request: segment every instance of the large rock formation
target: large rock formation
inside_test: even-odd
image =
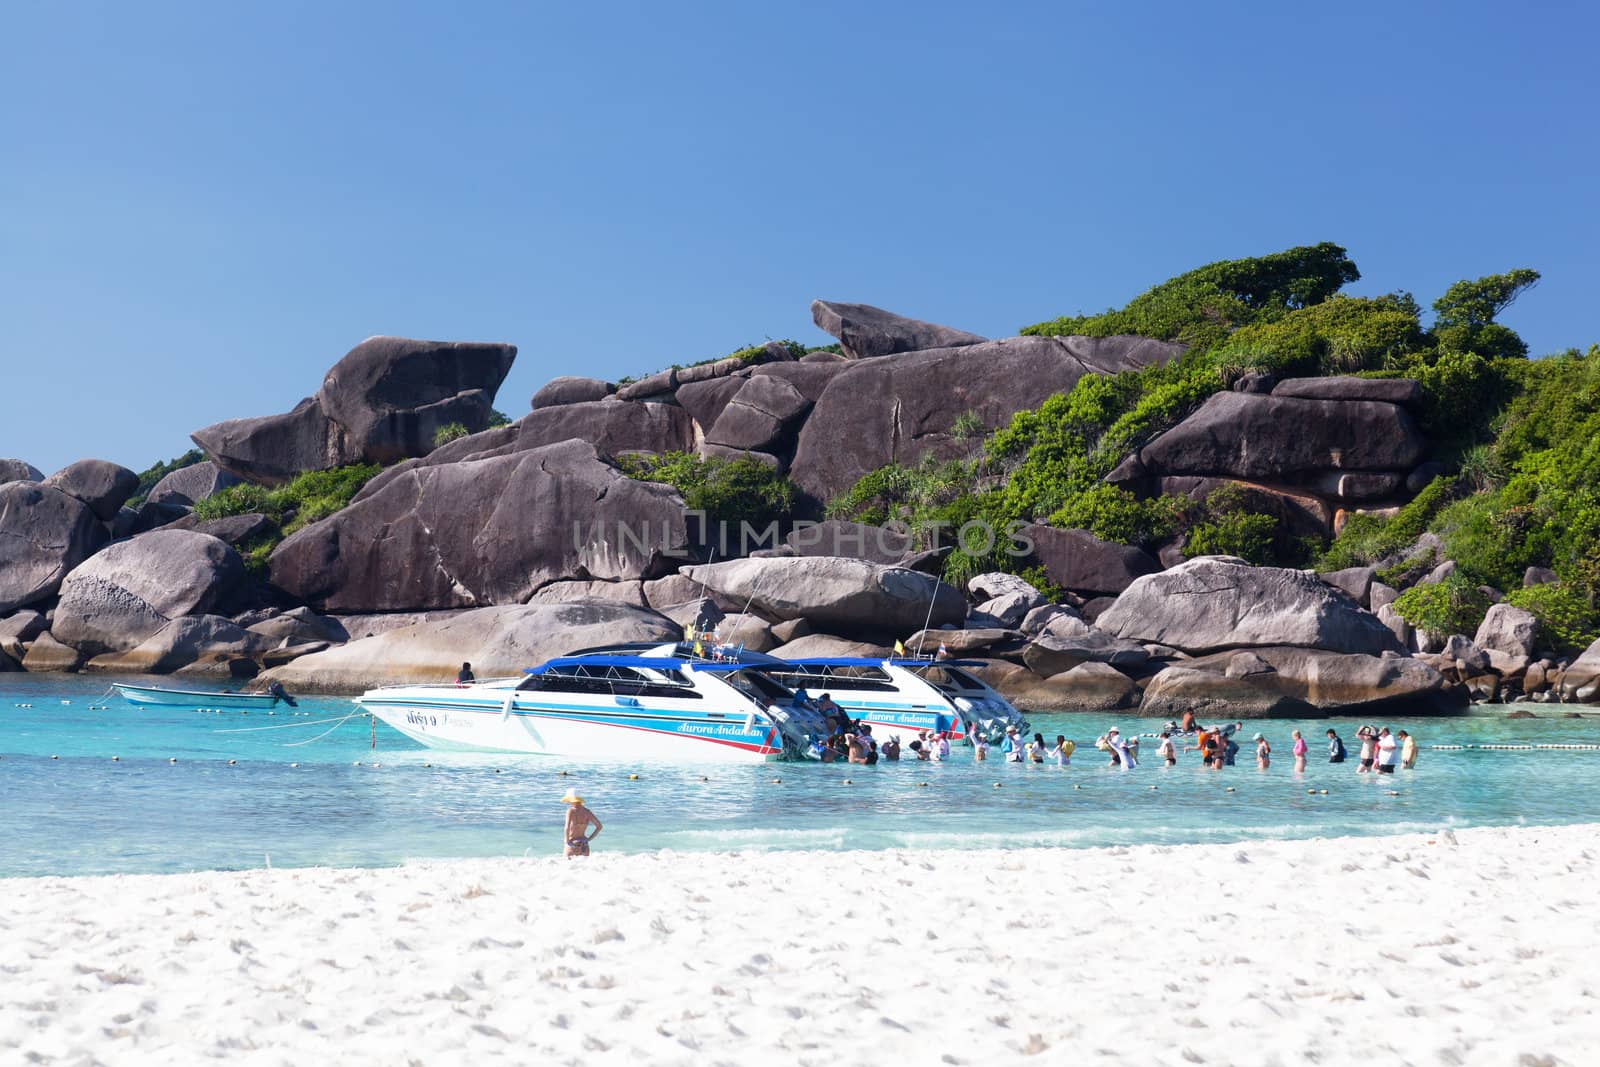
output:
[[[206,613],[222,600],[244,574],[243,562],[233,549],[216,538],[190,531],[156,530],[110,546],[67,575],[51,628],[55,638],[89,655],[133,649],[178,617]]]
[[[86,504],[100,520],[108,522],[115,518],[120,508],[136,491],[139,480],[138,475],[129,469],[105,460],[85,459],[71,464],[47,478],[42,484],[62,491]]]
[[[862,359],[903,352],[966,346],[983,342],[985,338],[975,334],[898,315],[870,305],[818,300],[810,306],[816,326],[838,339],[848,359]]]
[[[1562,673],[1560,683],[1560,694],[1562,699],[1570,701],[1593,702],[1600,701],[1600,640],[1596,640]]]
[[[626,451],[668,452],[689,450],[694,439],[691,421],[684,409],[675,405],[651,403],[631,403],[610,399],[596,402],[575,403],[539,409],[518,420],[515,442],[504,447],[504,451],[523,451],[569,440],[587,441],[604,454],[613,456]]]
[[[1377,401],[1407,405],[1419,404],[1423,397],[1421,383],[1412,379],[1368,379],[1344,376],[1288,379],[1278,383],[1271,390],[1272,396],[1311,399],[1354,401]]]
[[[195,615],[174,619],[133,649],[96,656],[85,665],[87,670],[98,672],[164,674],[182,670],[186,673],[212,675],[221,677],[252,676],[257,672],[255,660],[273,647],[274,642],[263,636],[249,632],[227,618],[214,615]]]
[[[523,603],[544,584],[570,578],[625,580],[656,577],[688,544],[682,500],[669,487],[626,478],[585,442],[569,441],[519,453],[407,470],[339,512],[292,535],[272,554],[271,575],[273,583],[323,611],[352,612],[459,608]]]
[[[956,433],[958,418],[975,418],[986,427],[1002,426],[1015,412],[1036,407],[1054,393],[1068,391],[1086,373],[1112,374],[1168,361],[1181,352],[1184,346],[1135,337],[1019,337],[966,345],[890,355],[849,364],[831,379],[801,431],[791,476],[810,496],[823,501],[851,487],[861,476],[891,462],[913,464],[929,454],[944,458],[970,453],[982,439]]]
[[[548,659],[583,648],[616,643],[670,641],[682,636],[680,626],[650,611],[610,601],[583,601],[559,604],[497,606],[456,613],[450,617],[407,626],[301,658],[267,673],[264,678],[279,680],[292,691],[355,692],[378,685],[403,682],[452,681],[461,662],[471,662],[479,678],[513,676]]]
[[[1249,480],[1293,481],[1298,477],[1326,471],[1410,472],[1424,457],[1428,445],[1406,409],[1387,402],[1304,399],[1282,396],[1224,392],[1213,395],[1195,412],[1137,453],[1145,470],[1154,475],[1223,475]]]
[[[388,463],[429,453],[437,430],[455,422],[474,432],[486,427],[496,392],[514,360],[516,349],[513,345],[425,341],[375,336],[356,346],[328,372],[318,393],[284,414],[226,421],[196,431],[191,437],[222,468],[248,481],[279,485],[305,470],[318,470],[358,462]]]
[[[54,595],[69,572],[98,550],[108,539],[107,531],[84,502],[60,490],[31,481],[14,481],[0,486],[0,614]]]
[[[0,485],[15,481],[37,482],[42,480],[44,476],[39,470],[23,460],[12,458],[0,458]]]
[[[705,437],[708,442],[730,448],[774,452],[783,447],[785,436],[812,407],[812,403],[789,381],[771,375],[748,378],[722,411]]]
[[[1139,548],[1101,541],[1088,531],[1031,525],[1023,529],[1022,534],[1033,546],[1033,554],[1039,561],[1051,582],[1067,590],[1090,595],[1119,594],[1137,578],[1158,572],[1161,564]]]
[[[828,631],[847,634],[878,633],[906,634],[929,625],[959,624],[966,616],[966,600],[959,591],[923,573],[841,557],[793,557],[745,559],[683,568],[682,573],[719,596],[741,604],[749,602],[754,610],[777,621],[803,618]]]
[[[174,471],[162,478],[145,497],[147,502],[161,504],[172,504],[191,507],[223,490],[241,482],[238,477],[220,468],[212,461],[203,461]]]
[[[1338,653],[1297,647],[1261,646],[1246,652],[1221,653],[1182,663],[1183,668],[1219,673],[1243,681],[1264,692],[1283,695],[1305,703],[1321,711],[1382,712],[1390,714],[1434,714],[1461,711],[1466,705],[1465,693],[1452,688],[1437,670],[1415,658]],[[1241,670],[1241,660],[1250,661]]]
[[[1387,651],[1404,652],[1394,633],[1342,592],[1301,571],[1252,566],[1243,561],[1226,557],[1198,557],[1162,573],[1138,578],[1096,622],[1098,629],[1128,640],[1159,643],[1195,654],[1235,648],[1284,645],[1374,655]]]
[[[615,391],[615,386],[608,382],[593,378],[574,376],[561,376],[553,379],[534,393],[531,402],[531,410],[570,404],[603,400]]]

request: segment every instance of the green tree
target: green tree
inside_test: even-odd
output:
[[[1526,357],[1528,348],[1517,334],[1496,321],[1497,317],[1516,300],[1519,295],[1537,283],[1541,275],[1532,269],[1517,269],[1506,273],[1455,282],[1433,305],[1436,315],[1434,331],[1442,350],[1460,352],[1473,352],[1487,358]]]

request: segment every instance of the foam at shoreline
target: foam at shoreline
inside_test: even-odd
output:
[[[1076,850],[604,854],[587,860],[475,860],[381,868],[0,880],[0,1060],[166,1064],[203,1058],[252,1063],[364,1062],[623,1062],[970,1063],[1118,1060],[1133,1063],[1395,1062],[1514,1063],[1524,1054],[1579,1063],[1600,1044],[1600,989],[1592,965],[1600,940],[1592,905],[1597,869],[1596,824],[1361,838]]]

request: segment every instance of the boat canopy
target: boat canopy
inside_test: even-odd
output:
[[[689,670],[698,671],[732,671],[770,665],[748,662],[726,661],[698,662],[663,656],[591,655],[575,655],[552,659],[536,667],[523,669],[525,674],[535,675],[544,674],[554,669],[578,667],[627,668],[674,672]]]
[[[982,667],[988,665],[983,660],[970,660],[890,657],[892,658],[858,657],[818,657],[781,661],[782,663],[795,666],[868,666],[881,667],[886,663],[890,665],[910,668],[934,666],[953,667]]]

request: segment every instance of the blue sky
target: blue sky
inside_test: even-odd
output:
[[[563,372],[613,377],[723,353],[766,336],[825,342],[807,314],[812,297],[863,301],[998,337],[1057,314],[1100,310],[1202,262],[1330,239],[1348,247],[1365,275],[1352,292],[1411,289],[1426,305],[1453,280],[1530,265],[1546,277],[1505,316],[1538,353],[1600,341],[1595,295],[1600,286],[1600,78],[1591,55],[1600,17],[1582,5],[1348,4],[1301,13],[1284,5],[848,4],[70,4],[7,3],[0,69],[0,450],[50,470],[90,454],[138,468],[186,450],[190,430],[226,418],[287,410],[350,347],[370,333],[516,342],[521,353],[497,405],[515,419],[538,384]]]

